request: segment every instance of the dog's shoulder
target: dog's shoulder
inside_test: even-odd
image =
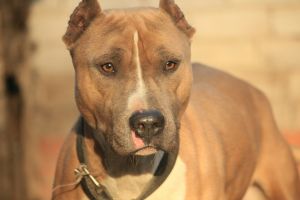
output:
[[[232,84],[236,85],[238,83],[239,86],[247,87],[251,87],[254,88],[254,86],[253,86],[247,82],[232,75],[227,72],[221,70],[204,64],[198,63],[194,63],[192,64],[193,72],[194,84],[206,83],[207,84],[219,84],[224,86],[226,85],[230,86]]]
[[[197,64],[193,64],[193,71],[194,81],[191,99],[191,103],[197,107],[200,107],[205,110],[209,113],[213,113],[216,111],[215,115],[238,115],[242,116],[246,113],[255,113],[260,116],[264,113],[271,113],[271,107],[268,99],[265,94],[254,86],[249,83],[230,74],[214,68],[204,65],[196,63]]]
[[[218,93],[225,96],[230,95],[236,95],[240,96],[249,97],[268,103],[266,95],[259,89],[250,83],[235,76],[221,70],[203,64],[197,63],[193,63],[193,69],[194,89],[196,93],[202,91],[210,90],[210,93],[214,91]]]

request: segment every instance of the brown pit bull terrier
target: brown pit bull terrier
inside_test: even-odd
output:
[[[64,41],[70,50],[76,74],[75,98],[81,115],[62,148],[57,167],[52,200],[111,199],[118,200],[145,199],[168,200],[239,200],[243,199],[300,200],[300,185],[295,163],[288,146],[284,141],[276,126],[269,103],[262,93],[248,84],[221,71],[201,65],[191,66],[190,43],[195,30],[189,25],[179,7],[171,0],[160,0],[160,9],[150,8],[102,11],[96,0],[83,0],[71,16],[68,29],[64,37]]]

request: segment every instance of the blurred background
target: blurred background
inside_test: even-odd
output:
[[[51,189],[56,161],[63,140],[78,116],[73,96],[74,72],[69,54],[61,39],[66,29],[69,16],[73,10],[78,4],[80,0],[0,0],[0,7],[0,166],[0,199],[34,199],[38,200],[50,199]],[[182,8],[189,22],[198,30],[193,40],[192,60],[214,66],[248,81],[264,91],[271,101],[279,128],[293,148],[296,157],[300,161],[299,149],[300,145],[300,0],[177,0],[178,5]],[[102,9],[135,7],[140,6],[158,6],[159,0],[101,0]]]

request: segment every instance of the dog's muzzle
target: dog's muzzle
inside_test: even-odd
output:
[[[155,153],[157,151],[156,147],[152,145],[152,141],[154,137],[160,135],[158,134],[162,134],[165,126],[165,119],[163,115],[159,111],[155,110],[152,110],[148,111],[136,112],[130,117],[129,122],[131,130],[132,139],[136,149],[135,154],[142,155],[147,155]]]

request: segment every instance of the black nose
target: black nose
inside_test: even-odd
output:
[[[132,115],[129,120],[130,126],[132,130],[134,130],[137,135],[143,139],[145,139],[148,141],[154,136],[160,134],[163,130],[165,125],[165,121],[164,117],[159,111],[154,110],[150,111],[137,112]]]

